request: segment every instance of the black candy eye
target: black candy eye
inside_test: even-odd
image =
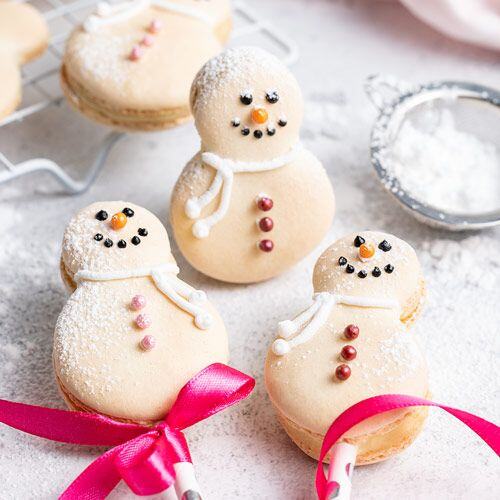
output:
[[[240,101],[245,105],[250,105],[253,101],[253,97],[251,93],[244,93],[240,95]]]
[[[95,216],[96,219],[100,221],[103,221],[107,219],[108,218],[108,214],[106,211],[102,210],[100,210]]]
[[[132,244],[136,245],[136,246],[140,244],[141,241],[139,237],[137,236],[133,236],[131,240]]]
[[[352,265],[348,264],[346,268],[346,272],[349,274],[350,274],[354,273],[355,269]]]
[[[367,272],[364,270],[362,270],[358,272],[358,277],[363,279],[367,277]]]
[[[279,126],[284,127],[287,125],[287,120],[282,118],[283,119],[279,119],[278,124]]]
[[[341,266],[343,266],[347,264],[347,259],[345,257],[341,256],[338,260],[338,264]]]
[[[383,251],[386,252],[390,251],[392,247],[388,241],[384,240],[383,241],[379,243],[378,248]]]
[[[246,128],[241,129],[241,134],[244,136],[248,136],[250,132],[249,128],[248,128],[244,127]]]
[[[276,131],[276,129],[274,128],[268,128],[267,131],[267,135],[271,136],[275,135]]]
[[[362,237],[358,235],[354,240],[354,246],[358,248],[363,244],[365,243],[365,239]]]
[[[394,266],[390,264],[387,264],[384,268],[385,272],[389,274],[391,274],[394,270]]]
[[[380,268],[376,267],[374,267],[374,269],[372,271],[372,275],[375,277],[379,277],[381,276],[381,272]]]
[[[263,134],[261,130],[255,130],[253,136],[254,134],[254,137],[258,139],[262,138]]]
[[[122,213],[126,215],[128,217],[133,217],[135,213],[131,208],[125,207],[122,211]]]
[[[111,239],[107,238],[104,242],[104,246],[108,248],[112,247],[113,245],[113,241]]]
[[[95,233],[94,240],[99,241],[101,241],[103,239],[103,235],[99,233],[97,233],[96,235]]]
[[[146,228],[139,228],[138,230],[138,234],[143,237],[147,236],[148,234],[148,232]]]
[[[276,91],[266,92],[266,99],[269,103],[273,104],[279,101],[279,97]]]

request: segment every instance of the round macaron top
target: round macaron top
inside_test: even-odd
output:
[[[35,8],[28,4],[6,1],[0,1],[0,47],[2,52],[14,54],[19,63],[24,63],[37,55],[46,47],[49,37],[49,33],[47,25],[43,17]]]
[[[143,113],[173,110],[188,107],[190,84],[194,76],[204,62],[220,50],[220,44],[215,35],[213,26],[195,17],[156,6],[149,6],[128,17],[109,24],[103,24],[87,31],[84,25],[74,30],[67,42],[63,62],[63,76],[77,95],[93,103],[102,103],[104,108],[118,111],[129,110],[131,115],[135,112]]]
[[[325,250],[316,263],[313,275],[313,284],[315,292],[327,291],[334,294],[391,299],[397,300],[403,310],[415,302],[415,298],[421,291],[423,278],[419,262],[415,252],[408,243],[390,234],[372,231],[362,231],[357,233],[353,233],[338,240]]]
[[[115,271],[152,266],[175,262],[170,250],[170,245],[167,232],[157,217],[147,210],[129,202],[119,201],[95,202],[81,210],[71,219],[64,233],[62,248],[62,258],[66,270],[71,277],[80,270],[87,270],[97,272]]]
[[[239,47],[228,49],[207,62],[198,73],[193,82],[191,89],[191,105],[195,120],[195,124],[202,140],[202,150],[212,152],[222,157],[243,161],[261,161],[275,158],[288,152],[299,140],[299,132],[303,114],[303,100],[299,86],[293,75],[279,59],[264,50],[254,47]]]

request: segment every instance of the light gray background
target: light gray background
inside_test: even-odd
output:
[[[300,44],[301,58],[293,68],[302,86],[306,102],[303,135],[305,144],[319,156],[327,169],[336,192],[338,208],[333,227],[320,247],[291,271],[269,282],[250,286],[223,285],[201,275],[187,265],[173,244],[183,279],[207,291],[224,318],[230,335],[231,364],[258,378],[255,392],[246,402],[188,431],[191,449],[206,498],[313,499],[315,463],[294,447],[277,423],[263,387],[262,371],[265,355],[279,320],[290,318],[309,304],[311,293],[310,275],[315,259],[328,244],[344,233],[366,228],[380,229],[396,234],[414,245],[422,261],[428,284],[428,306],[412,332],[424,342],[428,357],[434,398],[492,419],[498,418],[498,336],[500,324],[500,230],[458,236],[424,227],[402,211],[378,184],[368,162],[369,129],[376,116],[361,87],[366,76],[374,72],[391,73],[416,83],[438,78],[471,80],[497,87],[500,81],[499,55],[451,42],[420,23],[396,3],[363,1],[254,0],[253,8],[276,22]],[[124,199],[143,205],[167,221],[169,194],[182,167],[198,147],[198,137],[191,123],[170,132],[128,136],[116,146],[96,184],[84,196],[72,197],[57,194],[58,187],[44,175],[0,187],[0,397],[23,402],[64,408],[54,382],[51,362],[52,334],[56,318],[67,297],[57,273],[62,230],[75,210],[95,200]],[[435,498],[492,499],[499,487],[497,458],[472,432],[435,410],[429,418],[425,430],[410,449],[386,463],[355,469],[353,497],[357,499]],[[52,443],[0,426],[0,498],[54,498],[80,471],[104,450]],[[103,131],[64,107],[51,109],[20,124],[0,130],[0,150],[19,160],[43,154],[71,164],[71,172],[81,177],[80,162]],[[113,495],[117,498],[130,495],[122,484]]]

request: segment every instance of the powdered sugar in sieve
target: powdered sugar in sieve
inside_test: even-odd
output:
[[[500,223],[500,93],[492,89],[469,83],[447,81],[415,86],[400,82],[390,77],[369,77],[366,86],[367,93],[380,112],[372,132],[371,153],[372,163],[381,181],[403,206],[424,222],[454,230],[478,229]]]

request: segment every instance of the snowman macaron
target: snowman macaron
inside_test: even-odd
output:
[[[170,216],[175,238],[184,257],[199,271],[214,278],[233,283],[257,282],[276,276],[292,266],[315,248],[326,234],[332,222],[334,213],[334,193],[325,170],[317,158],[301,145],[299,135],[303,114],[303,100],[298,83],[289,71],[275,56],[255,47],[230,48],[207,62],[196,76],[191,89],[191,106],[201,141],[201,149],[185,167],[172,194]]]
[[[179,271],[172,255],[166,230],[155,216],[143,208],[127,202],[114,201],[94,203],[77,213],[66,228],[62,244],[61,271],[63,280],[72,293],[57,321],[54,338],[53,359],[57,381],[69,406],[76,410],[97,412],[120,420],[144,423],[152,423],[161,419],[167,414],[179,391],[194,374],[214,362],[226,363],[228,359],[227,334],[222,320],[203,292],[194,289],[176,276]]]
[[[60,72],[62,88],[70,104],[90,119],[121,130],[130,131],[143,131],[160,130],[179,125],[190,119],[189,92],[192,79],[203,64],[211,57],[219,52],[229,36],[232,24],[230,0],[124,0],[116,2],[99,2],[82,24],[74,29],[67,42]]]
[[[414,331],[408,329],[420,312],[424,295],[424,283],[418,259],[411,245],[392,235],[369,230],[347,236],[335,242],[318,258],[313,275],[314,295],[312,305],[293,320],[280,322],[277,339],[272,343],[266,359],[265,380],[269,395],[281,423],[291,438],[305,453],[317,459],[325,433],[335,418],[352,405],[364,399],[386,393],[398,393],[421,397],[428,397],[428,378],[426,364]],[[407,447],[421,431],[428,411],[421,407],[388,412],[369,419],[350,430],[342,439],[357,446],[357,464],[367,464],[383,460]]]

